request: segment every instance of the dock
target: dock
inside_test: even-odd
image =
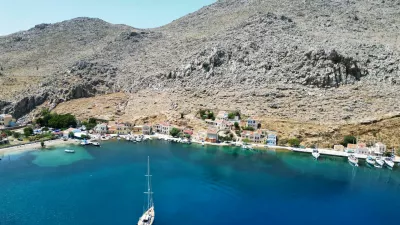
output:
[[[321,149],[319,148],[318,150],[321,155],[325,155],[343,157],[347,157],[352,154],[358,158],[360,159],[364,159],[364,161],[367,157],[367,155],[362,154],[350,153],[339,151],[332,150],[328,149]],[[313,149],[309,148],[291,148],[290,150],[295,152],[312,153]],[[400,157],[396,156],[394,160],[395,163],[399,163],[400,161]]]

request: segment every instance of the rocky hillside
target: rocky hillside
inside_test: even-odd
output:
[[[200,108],[225,109],[239,109],[247,115],[256,115],[318,123],[344,123],[376,120],[380,118],[399,115],[400,83],[400,3],[396,0],[303,0],[299,1],[285,0],[221,0],[160,28],[141,30],[122,25],[113,25],[98,19],[79,18],[54,24],[41,24],[27,31],[0,37],[0,111],[12,113],[17,117],[23,116],[42,104],[52,107],[69,100],[118,92],[127,94],[126,107],[118,113],[127,118],[135,116],[145,108],[145,113],[194,113]],[[158,99],[162,104],[152,103],[138,100],[142,95],[151,100]]]

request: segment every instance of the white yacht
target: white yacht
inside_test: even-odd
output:
[[[350,164],[356,167],[358,167],[358,158],[356,157],[352,154],[351,153],[348,157],[348,160]]]
[[[75,153],[75,150],[65,149],[64,151],[67,153]]]
[[[384,160],[385,165],[389,168],[393,168],[394,167],[394,163],[392,159],[393,158],[388,157],[387,156]]]
[[[319,151],[317,150],[319,149],[313,149],[312,154],[312,156],[316,159],[318,159],[320,155]]]
[[[384,163],[384,160],[379,156],[378,155],[375,159],[376,165],[380,167],[383,167]]]
[[[371,166],[375,166],[376,162],[374,158],[372,156],[368,155],[366,159],[367,164]]]
[[[145,206],[143,215],[140,218],[138,222],[138,225],[152,225],[154,221],[155,215],[153,199],[152,197],[153,193],[151,189],[151,177],[150,173],[149,156],[148,158],[148,165],[146,179],[147,177],[147,191],[144,193],[148,195],[147,200],[147,205]]]

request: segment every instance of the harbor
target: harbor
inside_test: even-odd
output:
[[[0,162],[0,197],[2,201],[0,212],[0,222],[7,224],[52,224],[55,220],[59,225],[76,224],[88,225],[92,224],[105,225],[114,223],[117,216],[119,224],[136,224],[143,213],[143,204],[147,205],[147,199],[143,192],[147,187],[147,181],[143,175],[147,173],[147,156],[151,158],[152,191],[154,195],[156,214],[155,223],[170,224],[176,219],[176,212],[186,215],[185,223],[193,225],[208,224],[229,224],[246,223],[251,219],[257,224],[265,224],[265,217],[253,218],[254,213],[266,215],[273,224],[316,224],[324,220],[326,224],[350,223],[370,225],[375,224],[390,224],[388,219],[397,215],[400,183],[400,170],[375,169],[365,166],[353,167],[342,157],[326,157],[322,154],[320,160],[314,160],[310,152],[282,151],[254,147],[254,151],[245,150],[240,147],[224,147],[196,144],[188,145],[169,141],[157,140],[134,143],[114,138],[109,141],[101,141],[101,148],[76,144],[68,146],[60,146],[48,151],[34,151],[8,156]],[[345,222],[335,215],[342,213],[346,215],[351,208],[351,216],[347,217]],[[369,217],[362,213],[367,209],[374,211],[374,217]],[[284,210],[290,211],[292,216],[286,218],[279,215]],[[64,153],[65,148],[75,150],[74,154]],[[32,202],[43,207],[31,207]],[[316,214],[312,217],[308,216],[310,211]],[[227,215],[222,222],[221,215]],[[107,206],[104,206],[101,202],[107,202]]]

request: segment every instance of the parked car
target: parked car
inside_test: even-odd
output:
[[[16,139],[19,141],[23,141],[23,139],[21,138]]]

